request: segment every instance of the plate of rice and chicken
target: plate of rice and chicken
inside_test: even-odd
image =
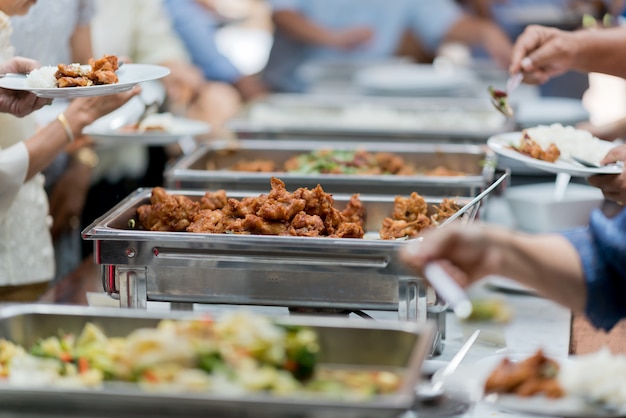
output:
[[[496,135],[489,138],[486,144],[499,155],[522,163],[533,168],[552,173],[565,173],[575,177],[586,177],[598,174],[618,174],[622,173],[623,165],[613,164],[602,166],[599,161],[617,144],[594,137],[590,132],[559,124],[551,125],[541,125],[526,129],[520,132],[510,132]],[[578,158],[598,167],[586,166],[574,159]]]
[[[0,88],[29,91],[42,98],[61,98],[68,99],[80,97],[109,95],[125,91],[130,89],[139,83],[164,77],[171,73],[169,69],[163,66],[146,64],[120,64],[117,57],[113,55],[106,55],[99,59],[90,59],[88,64],[60,64],[56,66],[43,66],[25,75],[13,74],[0,78]]]
[[[461,366],[452,374],[444,378],[444,389],[447,395],[455,399],[487,403],[501,411],[568,418],[614,418],[626,416],[626,392],[624,388],[625,378],[626,356],[618,354],[614,355],[606,348],[597,352],[583,355],[564,358],[553,357],[545,354],[543,350],[539,349],[533,353],[511,353],[496,355],[484,358],[468,366]]]

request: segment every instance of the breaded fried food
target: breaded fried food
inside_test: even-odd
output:
[[[527,132],[524,132],[522,139],[519,145],[516,149],[519,152],[532,158],[538,159],[544,161],[550,162],[554,162],[558,159],[560,155],[560,151],[556,145],[552,143],[545,150],[535,141],[531,138]]]
[[[177,232],[184,231],[189,227],[194,216],[199,211],[199,204],[184,196],[180,195],[170,195],[162,187],[155,187],[152,192],[150,203],[140,206],[137,210],[139,221],[144,228],[151,231],[162,231]]]
[[[559,366],[557,362],[545,356],[542,350],[538,350],[534,355],[518,363],[513,362],[507,358],[503,359],[500,364],[496,367],[488,377],[485,383],[485,393],[492,393],[513,394],[525,397],[541,394],[551,398],[559,398],[564,396],[564,391],[560,386],[557,379],[557,375],[559,370]]]
[[[119,68],[117,57],[112,55],[106,55],[95,61],[92,57],[89,61],[89,69],[79,64],[58,64],[55,76],[57,83],[57,87],[61,88],[72,87],[82,87],[96,85],[105,85],[118,83],[119,79],[115,71]]]

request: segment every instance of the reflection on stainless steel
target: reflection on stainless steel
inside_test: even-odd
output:
[[[366,142],[360,143],[336,141],[331,144],[327,141],[283,141],[259,140],[240,140],[236,147],[229,140],[205,145],[192,154],[181,159],[164,172],[168,187],[174,189],[187,189],[267,190],[271,176],[278,177],[285,182],[287,188],[312,187],[322,183],[325,191],[332,193],[407,194],[416,191],[423,195],[440,196],[473,196],[493,181],[495,165],[495,154],[485,147],[468,144],[414,144],[386,142]],[[406,163],[418,168],[430,169],[441,166],[468,174],[464,176],[435,176],[413,175],[408,176],[390,175],[360,175],[239,172],[228,169],[238,162],[263,159],[274,162],[277,167],[282,167],[285,161],[294,156],[321,149],[346,150],[358,149],[373,152],[390,152],[403,158]]]
[[[245,394],[221,395],[206,393],[157,393],[142,391],[133,385],[105,385],[103,389],[93,390],[51,387],[15,387],[4,384],[0,386],[0,400],[3,412],[50,414],[57,412],[66,417],[72,410],[77,416],[158,416],[167,411],[170,416],[208,416],[231,417],[253,416],[292,417],[384,417],[395,418],[412,405],[415,398],[414,388],[419,379],[421,365],[431,343],[434,331],[432,325],[401,322],[354,321],[342,318],[296,316],[274,318],[279,324],[311,326],[318,335],[320,342],[320,366],[340,365],[358,369],[385,368],[395,370],[404,375],[404,382],[396,392],[388,395],[375,395],[367,400],[315,398],[303,397],[293,398],[275,397],[265,394]],[[78,334],[87,322],[95,323],[109,336],[123,336],[140,327],[153,327],[163,318],[176,319],[191,318],[190,312],[148,312],[144,311],[45,305],[38,304],[5,306],[0,311],[0,335],[18,344],[29,346],[42,338],[57,335],[59,331]]]
[[[367,138],[391,138],[415,141],[420,140],[444,139],[459,142],[483,143],[487,137],[513,129],[513,122],[494,110],[488,100],[451,98],[428,98],[368,97],[365,104],[362,96],[292,95],[284,94],[271,96],[266,100],[250,105],[241,115],[230,122],[229,127],[238,133],[241,138],[251,138],[264,134],[270,134],[281,137],[298,135],[332,139],[336,136],[352,140],[363,140]]]

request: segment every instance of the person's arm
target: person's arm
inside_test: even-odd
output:
[[[568,70],[577,70],[583,72],[599,72],[617,76],[622,78],[626,77],[626,61],[618,51],[626,50],[626,27],[621,27],[598,30],[589,30],[567,31],[535,25],[530,25],[515,42],[511,57],[511,65],[509,71],[513,73],[520,71],[525,72],[525,81],[531,83],[542,83],[555,76],[563,73]]]
[[[478,18],[468,15],[464,15],[451,27],[445,36],[444,41],[449,42],[458,42],[472,46],[482,46],[497,64],[503,68],[508,68],[510,64],[510,60],[512,49],[512,44],[508,37],[496,24],[489,20]]]
[[[93,56],[91,36],[91,30],[89,25],[77,26],[71,37],[70,42],[72,54],[72,62],[86,64],[90,58],[100,58]]]
[[[528,235],[489,226],[477,226],[453,225],[425,234],[423,241],[409,241],[401,251],[401,259],[421,275],[426,263],[432,261],[443,261],[442,265],[461,285],[467,286],[488,275],[500,275],[509,277],[533,288],[543,295],[578,312],[584,312],[586,297],[586,290],[582,264],[575,247],[564,237],[556,234],[546,235]]]
[[[342,30],[331,30],[317,24],[306,17],[296,10],[281,9],[273,13],[273,21],[277,29],[282,31],[286,35],[297,41],[307,44],[340,49],[351,49],[369,41],[374,34],[370,27],[360,27],[346,28]]]
[[[41,98],[33,94],[26,91],[21,91],[4,89],[0,89],[0,112],[9,113],[19,117],[23,117],[44,106],[51,103],[51,99]],[[21,57],[16,57],[1,64],[0,65],[0,73],[18,73],[25,74],[39,67],[39,64],[33,60]]]
[[[129,91],[112,95],[74,99],[63,113],[66,119],[72,138],[78,138],[81,134],[83,129],[94,121],[119,107],[140,92],[140,87],[135,87]],[[29,159],[28,170],[26,174],[26,181],[43,170],[70,141],[69,135],[63,122],[57,119],[39,131],[32,137],[25,141]]]
[[[201,69],[205,78],[211,80],[222,81],[232,84],[243,76],[227,57],[220,53],[215,42],[216,21],[209,11],[202,5],[191,0],[166,0],[164,4],[176,31],[182,40],[192,58],[193,63]]]

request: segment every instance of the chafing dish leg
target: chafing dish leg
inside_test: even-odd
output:
[[[423,323],[427,321],[427,287],[424,281],[413,277],[400,277],[399,282],[398,315],[400,320],[405,320]]]
[[[125,308],[130,308],[147,309],[147,281],[145,268],[141,270],[129,269],[118,267],[119,288],[120,298],[120,307]]]

